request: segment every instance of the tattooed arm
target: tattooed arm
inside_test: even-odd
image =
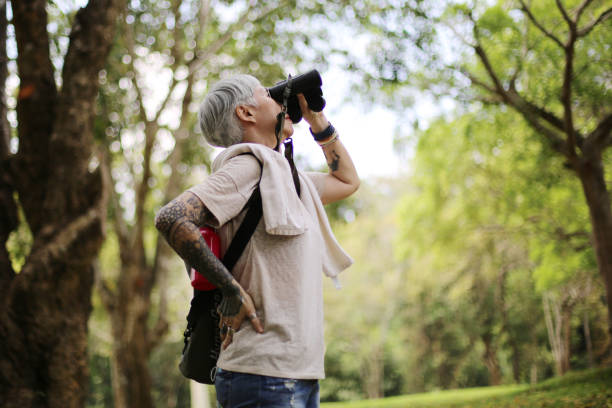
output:
[[[329,173],[325,178],[323,191],[321,198],[323,204],[328,204],[346,198],[355,192],[361,183],[355,167],[348,152],[338,137],[336,139],[322,147],[329,169]],[[329,124],[329,123],[323,112],[314,112],[309,109],[303,96],[301,94],[297,96],[304,119],[310,124],[312,132],[317,133],[323,131]]]
[[[184,260],[202,274],[223,292],[223,299],[219,309],[221,314],[225,317],[231,318],[244,312],[248,317],[255,312],[250,298],[217,257],[211,251],[199,231],[199,225],[203,225],[205,218],[209,213],[204,205],[197,196],[189,192],[185,192],[162,208],[158,213],[155,220],[156,227],[163,235],[169,244],[177,253]]]
[[[325,179],[324,189],[321,198],[323,204],[328,204],[346,198],[355,192],[360,185],[360,181],[353,163],[346,149],[338,137],[336,140],[328,145],[323,147],[323,149],[329,169],[328,175]]]

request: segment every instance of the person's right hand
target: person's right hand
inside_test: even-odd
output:
[[[313,111],[309,108],[306,100],[303,94],[299,93],[297,97],[301,112],[304,119],[310,126],[311,130],[315,133],[319,133],[328,127],[329,123],[325,115],[322,111],[318,112]]]
[[[254,303],[251,297],[241,286],[234,282],[239,288],[239,294],[225,295],[219,309],[220,320],[219,325],[222,343],[222,349],[224,350],[233,342],[233,334],[240,329],[242,323],[245,318],[249,319],[252,326],[257,333],[263,333],[264,329],[262,324],[256,313]],[[237,313],[234,313],[236,306],[239,306]]]

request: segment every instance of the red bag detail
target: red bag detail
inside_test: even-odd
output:
[[[209,247],[215,256],[219,259],[220,253],[220,241],[219,237],[213,229],[209,227],[201,227],[200,232]],[[191,268],[190,275],[192,288],[193,287],[198,290],[203,291],[208,291],[217,288],[211,283],[201,274],[193,268]]]

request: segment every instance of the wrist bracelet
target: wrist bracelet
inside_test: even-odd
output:
[[[310,131],[316,142],[321,141],[327,139],[331,136],[332,136],[335,131],[335,128],[328,121],[328,127],[323,130],[323,131],[316,133],[313,132],[311,128],[310,127]]]
[[[322,143],[318,143],[321,148],[327,147],[326,146],[331,144],[337,141],[339,137],[338,133],[334,131],[334,133],[332,137],[328,140]]]

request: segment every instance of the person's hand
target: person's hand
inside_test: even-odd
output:
[[[327,128],[329,124],[329,122],[323,112],[315,112],[311,110],[308,106],[307,102],[303,94],[299,93],[297,97],[301,112],[303,117],[310,126],[312,132],[317,133],[321,132]]]
[[[240,302],[240,307],[237,314],[231,314],[231,312],[227,312],[224,316],[221,309],[219,312],[220,318],[219,326],[222,343],[222,349],[224,350],[232,343],[234,333],[240,330],[242,323],[245,318],[249,319],[251,324],[257,333],[263,333],[264,330],[261,322],[257,316],[253,300],[249,294],[240,286],[240,292],[237,299],[224,299],[224,301],[230,301],[227,303]]]

